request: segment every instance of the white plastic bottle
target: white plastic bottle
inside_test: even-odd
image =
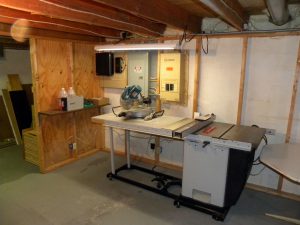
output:
[[[74,90],[73,87],[69,87],[68,94],[68,96],[75,96],[76,95]]]

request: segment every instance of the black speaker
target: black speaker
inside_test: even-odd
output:
[[[113,53],[106,52],[104,53],[96,53],[96,74],[99,76],[112,76],[114,73],[114,57]]]

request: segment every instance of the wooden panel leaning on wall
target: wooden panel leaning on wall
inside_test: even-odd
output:
[[[35,116],[37,123],[36,127],[39,138],[40,168],[41,172],[48,172],[90,154],[100,150],[103,146],[104,141],[102,133],[102,127],[95,127],[90,121],[90,116],[100,115],[100,107],[78,110],[70,112],[62,112],[58,110],[58,95],[62,87],[66,88],[73,87],[77,95],[81,95],[85,98],[102,97],[104,92],[100,87],[100,79],[95,75],[94,48],[94,44],[76,43],[66,41],[39,39],[30,39],[30,48],[33,78],[33,90],[35,105]]]

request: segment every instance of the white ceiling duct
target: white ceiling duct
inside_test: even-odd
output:
[[[287,5],[287,0],[265,0],[268,10],[270,14],[270,21],[276,25],[280,26],[285,24],[290,20],[290,16]]]

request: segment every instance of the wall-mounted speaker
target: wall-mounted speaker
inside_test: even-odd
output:
[[[114,57],[113,53],[105,52],[101,52],[103,53],[96,53],[96,75],[101,76],[112,76],[114,73]]]

